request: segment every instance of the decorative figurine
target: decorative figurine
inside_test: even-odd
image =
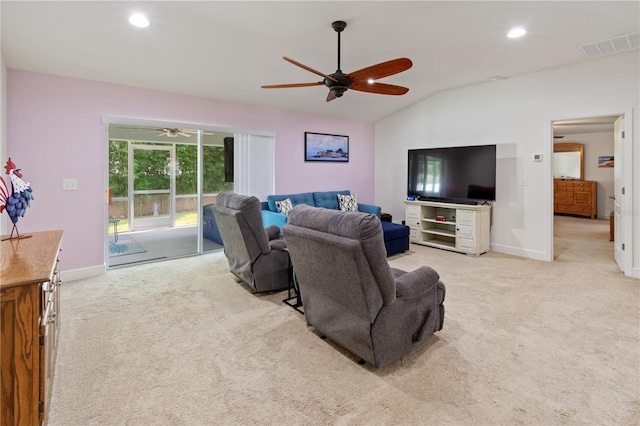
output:
[[[4,179],[0,176],[0,213],[6,209],[13,224],[13,228],[8,239],[17,238],[24,238],[28,236],[21,237],[17,228],[17,223],[20,217],[24,217],[26,211],[30,206],[30,202],[34,199],[32,191],[31,184],[22,180],[22,174],[9,157],[5,167],[6,174],[10,175],[11,184],[11,188],[10,192]],[[14,238],[14,231],[16,235]]]

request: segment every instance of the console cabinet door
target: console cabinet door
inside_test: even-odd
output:
[[[456,214],[457,216],[457,237],[456,239],[457,243],[456,250],[466,253],[474,253],[476,248],[475,239],[475,223],[476,213],[473,211],[458,209]]]
[[[420,218],[420,206],[416,205],[406,205],[406,224],[410,229],[410,234],[409,236],[411,241],[416,241],[418,238],[418,234]]]

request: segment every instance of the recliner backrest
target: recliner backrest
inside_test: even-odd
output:
[[[343,212],[335,210],[302,206],[295,207],[289,214],[288,223],[283,229],[295,271],[299,276],[300,286],[304,302],[305,298],[304,275],[314,277],[314,284],[317,288],[310,291],[323,293],[319,299],[334,305],[334,309],[352,310],[370,325],[374,321],[382,305],[395,302],[395,280],[387,262],[381,225],[376,215],[354,212]],[[314,306],[309,306],[305,303],[305,312],[311,315],[317,315]],[[326,313],[326,306],[321,309]]]
[[[218,195],[213,211],[224,246],[224,252],[229,262],[230,270],[245,282],[251,285],[253,278],[252,265],[260,255],[269,253],[270,249],[267,232],[263,227],[259,200],[255,197],[225,192]]]

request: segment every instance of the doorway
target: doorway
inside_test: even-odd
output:
[[[631,158],[631,144],[626,144],[625,149],[620,149],[618,141],[624,133],[615,131],[614,125],[626,130],[630,140],[630,127],[624,124],[625,116],[629,117],[630,113],[619,113],[552,121],[553,140],[550,152],[550,158],[554,158],[554,145],[559,142],[564,144],[573,143],[584,146],[583,166],[584,172],[580,179],[586,184],[593,182],[597,204],[597,220],[602,227],[608,231],[610,221],[612,228],[615,224],[617,237],[611,244],[611,258],[626,275],[631,275],[630,264],[624,261],[631,258],[630,249],[619,256],[613,256],[626,243],[620,240],[620,231],[631,228],[626,218],[613,212],[619,212],[624,201],[619,194],[619,188],[626,186],[630,189],[630,164],[627,160]],[[556,161],[552,159],[552,218],[551,225],[552,259],[556,257],[553,250],[555,243],[554,238],[557,234],[555,226],[565,226],[567,220],[558,221],[555,213],[559,211],[558,198],[553,195],[558,184],[573,185],[583,185],[578,182],[560,182],[564,177],[555,176]],[[609,239],[609,232],[603,232],[599,238]],[[592,220],[576,217],[570,220],[585,221]],[[578,196],[585,197],[584,193]]]
[[[233,134],[192,129],[109,124],[108,135],[108,225],[105,244],[108,267],[119,267],[192,255],[222,249],[221,245],[203,236],[202,206],[215,202],[217,193],[234,189],[233,171],[225,170],[225,137],[229,151],[229,137],[233,142]],[[227,151],[226,165],[228,168],[229,156]]]

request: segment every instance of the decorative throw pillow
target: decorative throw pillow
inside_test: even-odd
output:
[[[293,206],[291,201],[288,197],[287,199],[281,201],[277,201],[275,202],[278,209],[280,213],[285,214],[283,215],[288,216],[288,213],[292,210]]]
[[[337,194],[339,204],[341,211],[352,212],[357,212],[358,210],[357,195],[347,195]]]

